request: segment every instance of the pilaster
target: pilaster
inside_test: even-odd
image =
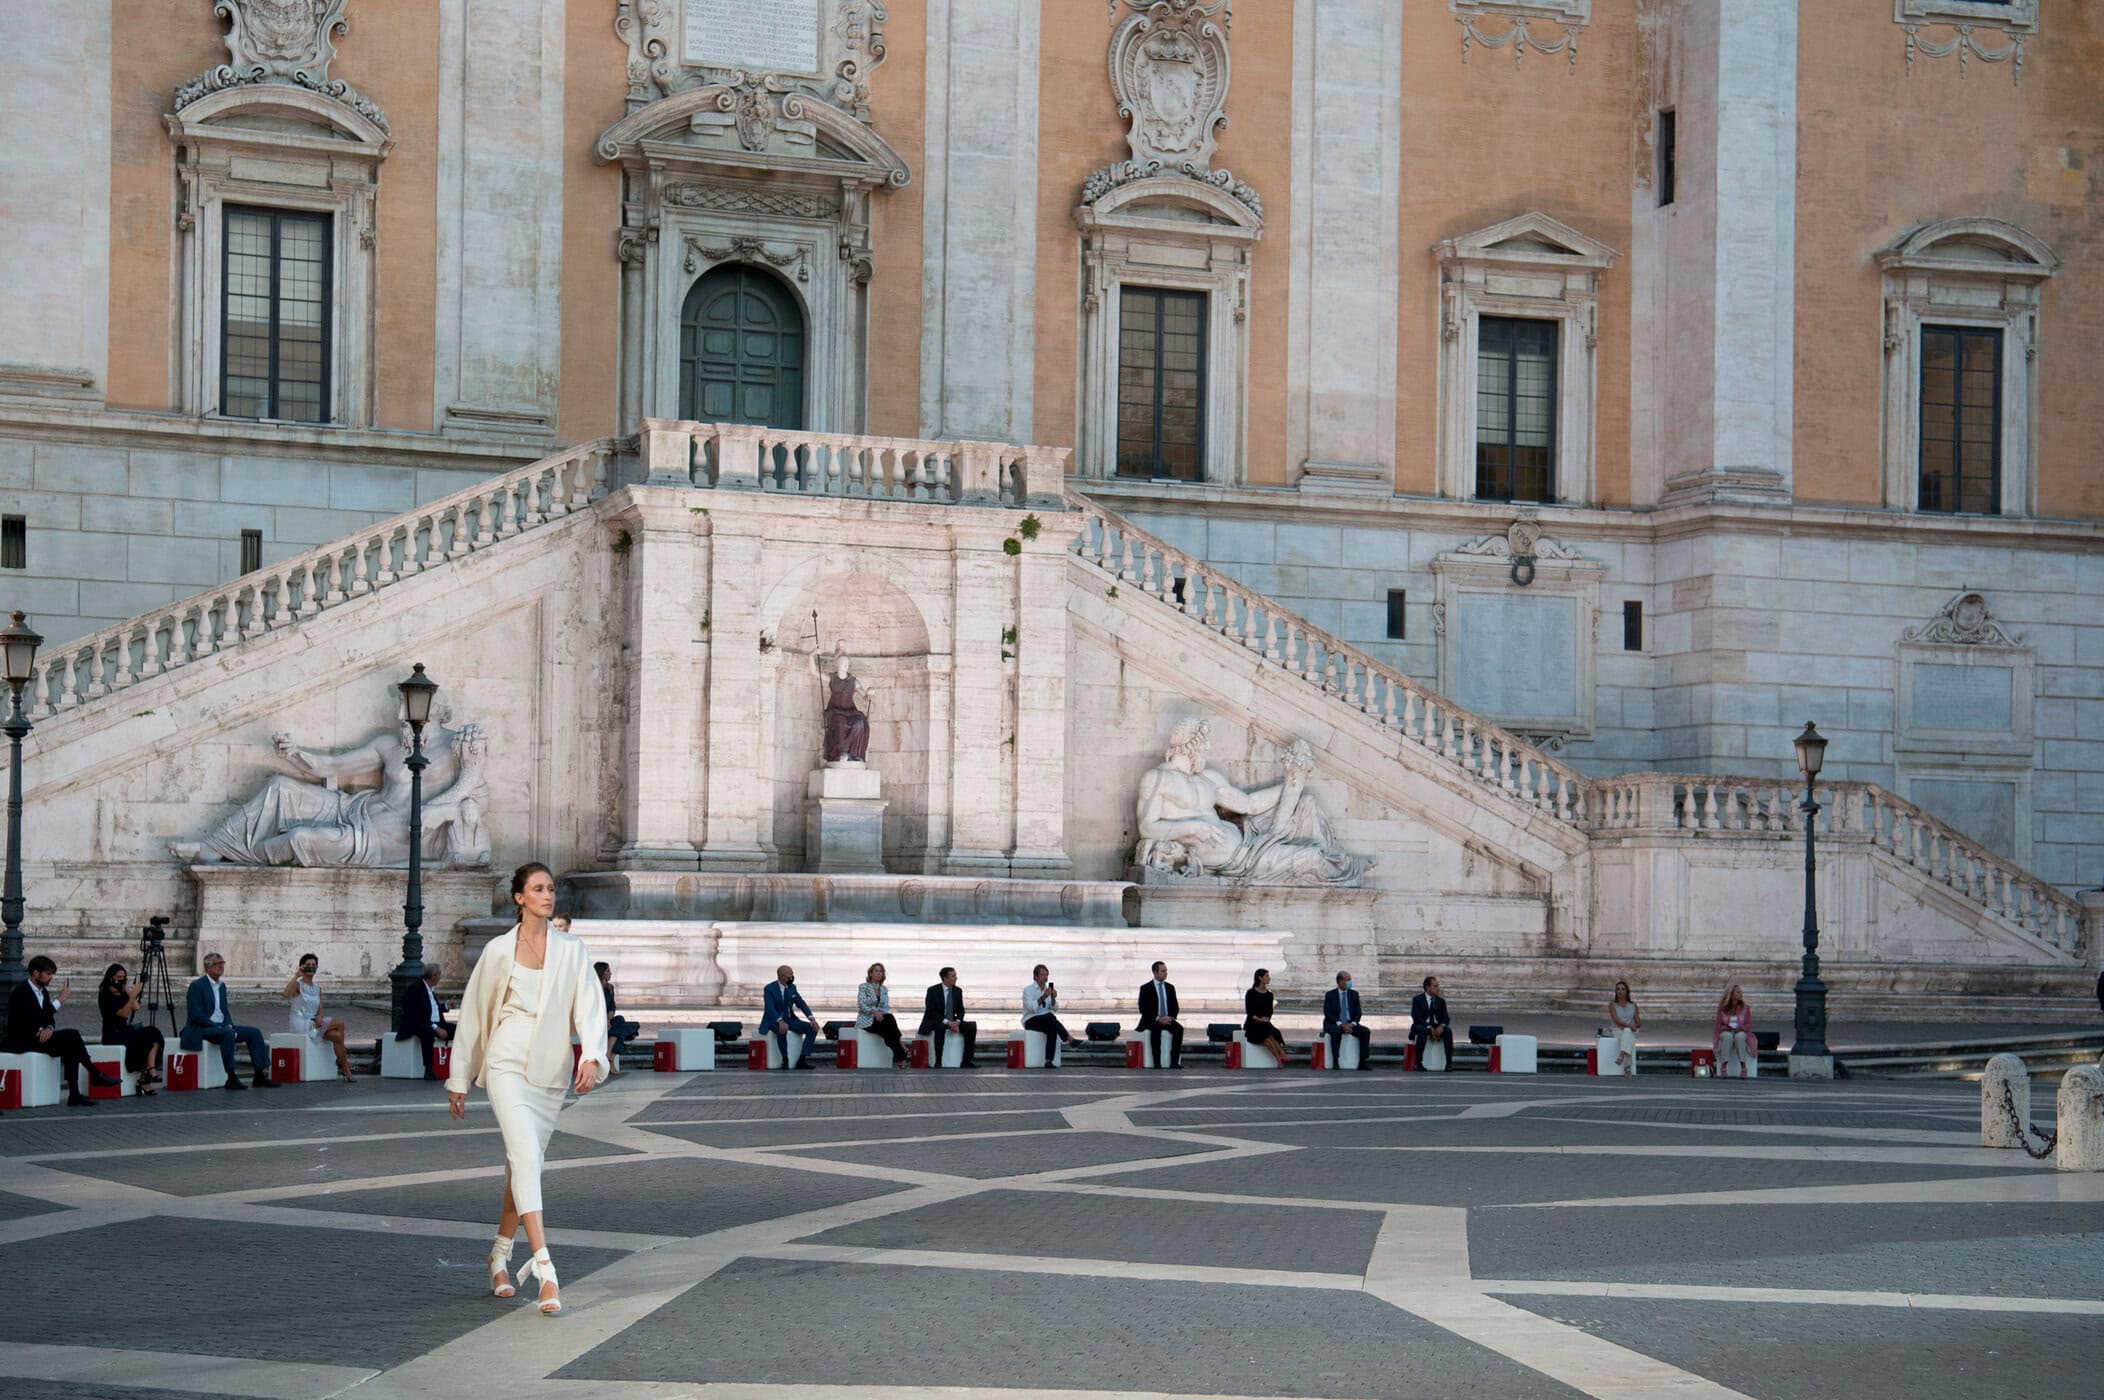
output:
[[[630,641],[625,678],[629,732],[627,736],[624,829],[628,836],[617,857],[622,869],[693,869],[699,704],[695,699],[707,667],[707,649],[698,647],[700,587],[709,560],[681,498],[673,492],[631,488],[626,505],[612,514],[615,550],[625,550]]]
[[[768,864],[760,826],[768,806],[762,771],[761,726],[756,700],[761,694],[761,562],[764,521],[735,511],[689,518],[707,520],[706,592],[709,599],[706,686],[702,702],[704,730],[694,751],[707,755],[698,781],[705,785],[700,863],[704,870],[762,869]]]
[[[1011,824],[1007,793],[1010,757],[1014,750],[1006,724],[1004,647],[1003,630],[1012,625],[1015,567],[991,539],[968,538],[961,529],[953,543],[955,633],[951,685],[951,729],[950,842],[942,873],[1006,872]]]

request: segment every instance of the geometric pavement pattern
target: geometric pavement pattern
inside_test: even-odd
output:
[[[487,1294],[484,1265],[503,1154],[481,1095],[455,1125],[434,1085],[372,1079],[246,1094],[196,1093],[0,1117],[0,1275],[9,1279],[0,1396],[71,1397],[670,1397],[1179,1396],[1552,1397],[1657,1400],[2096,1396],[2104,1364],[2104,1179],[1978,1146],[1978,1090],[1970,1084],[1267,1073],[1196,1067],[1176,1075],[1078,1068],[1050,1072],[625,1074],[563,1110],[543,1187],[566,1311],[554,1320]]]

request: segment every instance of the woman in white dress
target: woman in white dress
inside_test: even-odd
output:
[[[290,1003],[288,1011],[288,1031],[328,1042],[334,1052],[340,1079],[346,1084],[354,1082],[346,1051],[344,1022],[339,1019],[320,1016],[320,995],[315,980],[318,968],[318,956],[310,953],[300,957],[295,977],[286,984],[282,994]]]
[[[1608,1011],[1617,1047],[1616,1062],[1621,1074],[1632,1077],[1636,1072],[1635,1058],[1637,1035],[1641,1028],[1641,1012],[1632,999],[1630,989],[1626,981],[1617,981]]]
[[[519,1271],[520,1282],[538,1278],[538,1310],[551,1315],[561,1310],[558,1281],[547,1251],[542,1214],[541,1169],[566,1088],[588,1093],[605,1074],[607,1034],[603,997],[582,939],[551,927],[556,884],[547,866],[531,862],[515,871],[511,887],[520,922],[484,947],[462,999],[447,1088],[452,1117],[463,1118],[470,1083],[486,1088],[503,1138],[507,1164],[498,1231],[488,1261],[494,1296],[511,1297],[516,1291],[507,1274],[516,1229],[523,1223],[533,1259]],[[580,1048],[573,1064],[572,1035]]]

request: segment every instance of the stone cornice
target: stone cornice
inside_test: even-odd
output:
[[[42,409],[0,401],[0,436],[25,436],[49,441],[84,443],[121,449],[219,451],[264,456],[295,452],[325,461],[422,467],[428,469],[497,471],[547,456],[553,448],[550,443],[503,436],[306,425],[117,410]]]
[[[2104,544],[2104,521],[2058,518],[1986,516],[1938,516],[1855,507],[1798,504],[1762,506],[1721,503],[1695,503],[1664,509],[1606,509],[1548,504],[1526,506],[1529,515],[1561,538],[1656,542],[1730,529],[1742,533],[1857,539],[1879,537],[1921,543],[2024,545],[2044,549],[2093,550]],[[1325,523],[1387,524],[1395,527],[1477,534],[1502,528],[1516,509],[1510,503],[1465,501],[1410,495],[1325,499],[1287,487],[1167,486],[1112,479],[1068,483],[1121,509],[1204,507],[1208,514]]]

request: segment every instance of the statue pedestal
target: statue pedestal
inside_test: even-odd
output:
[[[889,802],[882,798],[880,773],[862,764],[823,767],[812,772],[808,780],[805,853],[808,870],[820,873],[882,873],[883,816]]]
[[[385,994],[389,974],[400,961],[407,871],[394,869],[318,869],[206,863],[187,867],[198,894],[196,955],[217,951],[227,957],[227,983],[237,988],[282,988],[301,954],[312,951],[319,957],[324,1001]],[[458,922],[491,915],[500,877],[487,868],[426,870],[422,876],[424,960],[445,966],[447,987],[460,985],[466,974]],[[180,984],[201,969],[170,968]]]

